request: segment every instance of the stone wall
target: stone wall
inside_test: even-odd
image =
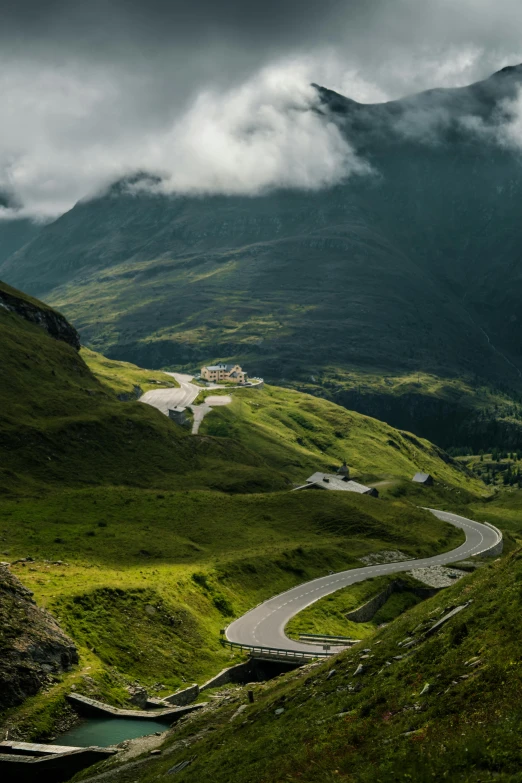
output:
[[[208,689],[217,687],[232,682],[237,683],[249,681],[249,677],[254,674],[255,668],[255,664],[253,660],[250,660],[236,665],[223,670],[205,683],[199,688],[200,692]]]
[[[431,597],[438,592],[438,588],[420,588],[409,586],[399,579],[392,582],[382,591],[358,608],[349,612],[345,615],[346,619],[357,623],[369,622],[394,592],[403,592],[407,590],[424,599]]]
[[[229,683],[244,684],[251,682],[264,682],[274,678],[285,672],[300,667],[304,661],[297,662],[293,660],[285,661],[273,661],[261,658],[252,657],[247,661],[228,668],[221,671],[220,673],[200,687],[200,691],[221,686]]]
[[[173,705],[183,706],[192,702],[199,696],[200,689],[198,684],[194,684],[171,695],[164,698],[163,701]]]

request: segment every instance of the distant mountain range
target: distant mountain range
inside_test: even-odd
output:
[[[507,68],[481,83],[458,89],[436,89],[386,104],[362,105],[320,86],[321,111],[340,126],[360,156],[369,162],[374,174],[356,177],[322,192],[278,190],[261,196],[165,197],[144,192],[132,193],[120,182],[98,199],[83,202],[18,246],[0,255],[0,277],[56,305],[75,323],[85,343],[111,356],[152,367],[193,366],[215,359],[238,359],[251,370],[277,381],[306,379],[328,368],[395,374],[415,371],[494,384],[522,392],[522,170],[519,151],[503,142],[502,129],[511,119],[511,104],[522,86],[522,66]]]

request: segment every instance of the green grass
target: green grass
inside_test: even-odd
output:
[[[0,493],[33,494],[57,488],[118,484],[169,489],[199,486],[239,492],[280,489],[286,486],[286,480],[251,451],[234,444],[224,445],[210,439],[195,439],[152,407],[138,402],[120,402],[113,391],[92,374],[80,355],[67,344],[49,337],[44,330],[3,309],[0,313],[0,401]],[[122,382],[127,383],[129,368],[120,366],[112,371],[122,374]]]
[[[419,434],[448,449],[469,449],[469,453],[477,453],[481,450],[489,451],[493,448],[516,449],[522,447],[522,410],[520,394],[506,387],[499,388],[492,382],[487,383],[469,375],[434,374],[419,370],[414,372],[392,372],[370,367],[345,367],[333,365],[314,370],[287,383],[293,388],[329,399],[349,409],[353,409],[386,421],[393,426]]]
[[[160,388],[178,387],[179,385],[175,378],[160,371],[146,370],[130,363],[109,359],[83,346],[80,353],[83,359],[93,374],[101,383],[115,393],[122,395],[128,395],[129,399],[133,397],[138,397],[148,391]]]
[[[262,389],[244,389],[234,391],[232,404],[214,411],[202,422],[200,433],[227,437],[230,442],[248,444],[251,449],[299,483],[304,483],[306,478],[316,470],[336,469],[346,457],[354,477],[369,482],[405,480],[409,482],[416,471],[431,473],[439,484],[449,485],[468,493],[484,496],[487,492],[482,482],[472,477],[468,471],[434,445],[409,433],[399,431],[380,421],[345,409],[328,401],[292,390],[269,386]]]
[[[346,614],[358,608],[383,591],[393,582],[397,580],[397,576],[372,578],[360,583],[352,585],[317,601],[294,617],[285,628],[285,632],[292,638],[299,638],[300,634],[308,633],[344,636],[355,639],[362,639],[372,635],[380,624],[390,622],[402,613],[422,600],[406,587],[425,587],[421,583],[407,575],[401,575],[400,579],[405,587],[404,592],[392,593],[384,604],[369,622],[355,622],[346,618]]]
[[[506,531],[517,540],[522,541],[522,493],[515,489],[501,489],[491,501],[485,504],[479,504],[475,503],[470,506],[470,513],[475,514],[477,519],[483,521],[487,521]]]
[[[459,783],[520,782],[521,677],[519,616],[522,609],[522,554],[520,549],[505,560],[494,563],[408,611],[356,647],[315,668],[298,671],[254,688],[254,702],[238,718],[230,719],[240,704],[247,704],[246,689],[235,694],[227,703],[192,719],[173,733],[164,745],[162,756],[145,760],[132,774],[138,783],[161,779],[168,769],[183,760],[193,759],[180,778],[187,783],[204,779],[226,783],[232,778],[238,783],[309,783],[343,781],[350,783],[397,783],[404,781],[450,780]],[[473,601],[436,634],[424,639],[423,632],[451,607]],[[111,780],[120,783],[127,780],[126,773],[118,771],[114,760]],[[419,640],[413,648],[401,649],[397,644],[410,637]],[[371,658],[360,659],[362,646],[371,648]],[[360,662],[365,666],[362,675],[353,676]]]
[[[103,487],[86,490],[68,490],[39,499],[15,499],[0,501],[1,535],[10,561],[31,555],[35,563],[13,565],[13,570],[34,593],[39,604],[50,610],[80,646],[80,671],[66,676],[54,688],[55,699],[45,695],[6,715],[3,726],[35,739],[43,725],[49,725],[66,686],[74,683],[78,691],[119,704],[126,702],[123,684],[136,679],[150,687],[161,681],[163,695],[190,681],[202,681],[239,658],[219,644],[219,629],[261,601],[292,586],[334,570],[360,566],[358,557],[395,545],[416,558],[459,545],[462,534],[426,512],[394,502],[339,493],[323,494],[278,493],[244,496],[218,495],[212,492],[162,492]],[[81,678],[87,675],[94,679],[94,684]]]
[[[12,568],[34,592],[37,602],[54,613],[79,646],[81,664],[46,691],[5,716],[4,727],[25,737],[49,736],[63,710],[63,694],[70,688],[123,705],[126,685],[136,678],[151,688],[160,683],[165,693],[194,680],[201,681],[238,658],[219,644],[219,630],[232,619],[271,595],[332,570],[356,567],[360,556],[396,545],[415,558],[458,545],[461,533],[415,507],[416,496],[393,497],[393,492],[419,468],[433,473],[450,497],[479,499],[485,488],[461,470],[437,448],[376,421],[290,389],[236,390],[231,408],[214,411],[204,422],[203,434],[193,438],[149,405],[116,400],[117,384],[133,384],[137,370],[111,363],[112,388],[94,375],[77,352],[16,315],[0,310],[0,405],[3,415],[0,425],[0,535],[4,556],[11,561],[31,555],[36,562]],[[333,466],[346,455],[360,478],[390,479],[392,487],[384,501],[342,493],[293,493],[288,491],[315,469]],[[96,357],[94,370],[104,361]]]

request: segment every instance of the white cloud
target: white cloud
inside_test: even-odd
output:
[[[499,126],[497,132],[497,139],[502,146],[522,151],[522,88],[514,100],[504,102],[502,108],[505,119]]]
[[[85,38],[76,55],[71,53],[73,37],[54,26],[56,37],[28,44],[22,33],[5,37],[0,57],[0,97],[3,115],[0,137],[0,194],[12,194],[13,208],[0,207],[0,219],[16,215],[47,219],[63,213],[81,199],[99,192],[113,181],[140,170],[162,173],[164,193],[258,193],[273,187],[321,188],[356,174],[367,174],[369,169],[332,122],[317,113],[317,95],[309,85],[313,80],[363,103],[381,102],[435,86],[459,86],[487,76],[505,64],[520,62],[517,21],[522,19],[520,0],[465,0],[457,7],[449,0],[437,0],[428,9],[414,0],[360,3],[327,3],[330,13],[317,14],[297,31],[278,24],[255,41],[242,35],[220,39],[212,25],[200,41],[195,22],[187,42],[179,31],[173,45],[167,35],[158,45],[156,33],[140,48],[141,22],[127,42],[128,27],[119,23],[101,40]],[[403,133],[435,144],[450,119],[442,108],[436,111],[414,110],[401,120]],[[500,143],[514,145],[518,130],[516,116],[506,127]],[[480,122],[471,116],[463,121],[473,133],[481,133]],[[310,46],[306,57],[297,47]],[[291,12],[299,4],[288,0]]]
[[[334,123],[318,112],[319,102],[316,90],[307,83],[306,66],[293,62],[277,67],[267,68],[243,85],[224,94],[209,91],[201,93],[183,117],[164,135],[151,138],[142,163],[143,168],[163,174],[161,190],[168,193],[212,192],[254,194],[275,187],[315,189],[332,185],[354,174],[369,173],[369,166],[359,158]]]
[[[309,62],[292,61],[266,68],[240,86],[223,91],[203,90],[178,119],[164,119],[154,128],[139,119],[139,108],[121,97],[122,86],[110,72],[92,71],[81,76],[73,71],[21,71],[16,78],[5,78],[1,87],[7,107],[0,146],[0,187],[13,194],[22,205],[17,214],[44,219],[62,213],[85,195],[95,193],[117,179],[140,170],[159,174],[162,178],[161,190],[166,193],[232,193],[255,194],[274,187],[319,188],[334,184],[351,175],[369,173],[368,164],[360,160],[334,123],[316,111],[319,103],[316,91],[309,84]],[[2,209],[0,217],[12,216],[13,210]]]

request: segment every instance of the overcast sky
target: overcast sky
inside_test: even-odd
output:
[[[117,178],[141,168],[161,173],[168,192],[258,192],[273,186],[323,187],[351,174],[367,170],[334,125],[324,122],[308,110],[317,98],[309,85],[313,80],[363,102],[380,101],[436,86],[462,85],[483,78],[507,64],[522,63],[522,2],[513,0],[188,0],[0,0],[0,82],[2,129],[0,136],[0,188],[9,193],[16,214],[44,218],[56,216]]]

